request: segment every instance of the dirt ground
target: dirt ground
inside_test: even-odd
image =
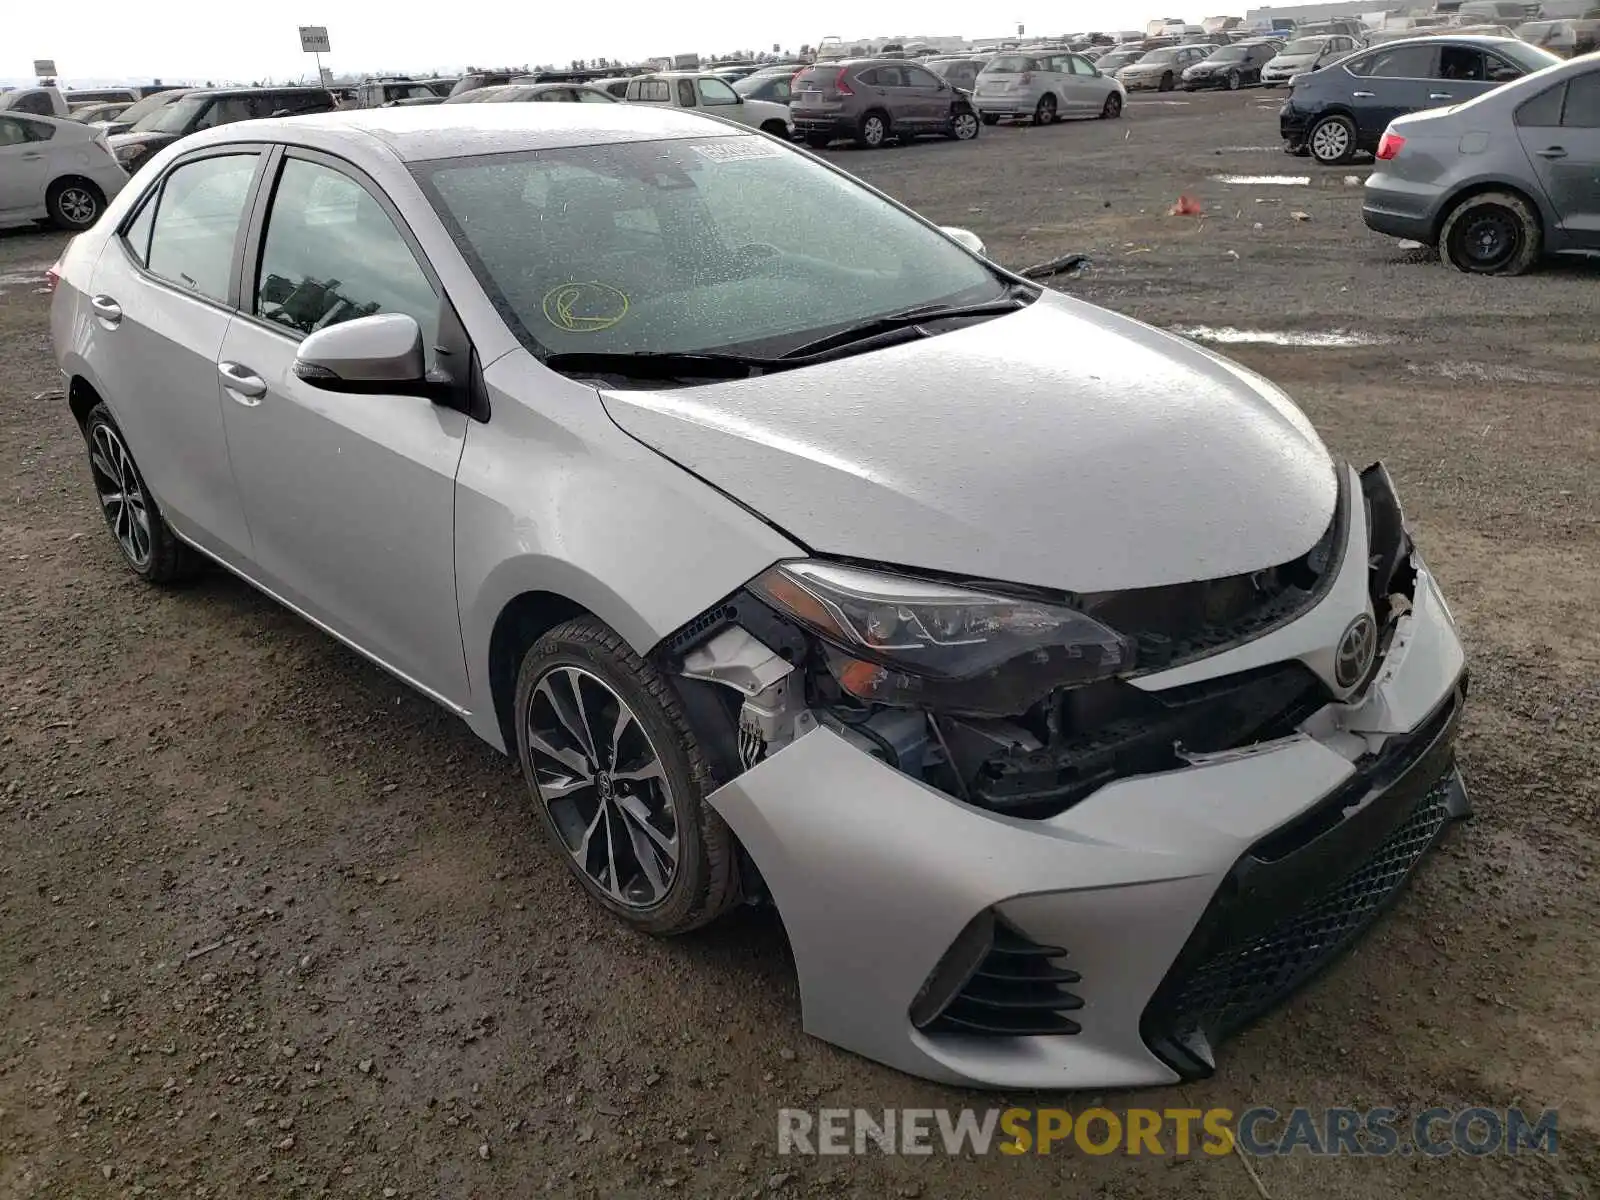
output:
[[[1093,263],[1062,289],[1163,326],[1363,335],[1372,343],[1340,348],[1242,344],[1228,350],[1298,398],[1340,456],[1386,460],[1468,639],[1473,690],[1461,750],[1478,815],[1429,860],[1397,909],[1329,973],[1223,1050],[1215,1078],[1180,1088],[1096,1097],[1111,1106],[1559,1107],[1559,1156],[1380,1160],[1285,1158],[1242,1160],[1051,1157],[800,1159],[776,1154],[778,1107],[964,1106],[1063,1099],[964,1093],[907,1078],[805,1038],[781,926],[754,910],[677,943],[625,933],[586,900],[542,843],[515,772],[454,721],[343,648],[218,572],[179,593],[146,589],[122,568],[93,503],[83,453],[48,356],[43,273],[62,241],[31,229],[0,233],[0,1180],[0,1196],[699,1196],[1504,1197],[1600,1196],[1600,344],[1600,266],[1558,264],[1518,280],[1472,280],[1363,229],[1356,185],[1277,150],[1274,95],[1251,93],[1135,101],[1124,121],[985,131],[977,143],[836,153],[838,161],[941,222],[972,227],[1012,266],[1084,250]],[[1309,174],[1307,186],[1227,184],[1213,175]],[[1204,217],[1167,215],[1180,192],[1201,201]]]

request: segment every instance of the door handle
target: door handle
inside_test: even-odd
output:
[[[1568,153],[1562,146],[1553,146],[1536,152],[1542,157],[1549,159],[1561,159],[1567,157]]]
[[[1352,91],[1352,97],[1361,99],[1374,98],[1375,94],[1369,91]]]
[[[120,305],[110,297],[102,294],[93,296],[90,301],[91,307],[98,319],[107,327],[112,327],[120,323],[123,313]]]
[[[1436,92],[1430,93],[1428,98],[1431,100],[1446,100],[1453,99],[1453,95],[1449,93]]]
[[[26,151],[20,157],[24,160],[38,160],[44,157],[43,153],[36,151]]]
[[[245,367],[233,362],[223,361],[218,364],[218,370],[224,386],[234,398],[244,405],[252,407],[258,404],[267,391],[267,386],[264,380]]]

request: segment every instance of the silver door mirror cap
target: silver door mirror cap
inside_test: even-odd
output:
[[[986,256],[986,247],[982,239],[976,234],[971,231],[960,227],[945,226],[941,227],[943,233],[976,255]]]
[[[334,325],[314,332],[301,343],[293,368],[294,374],[308,384],[333,391],[379,391],[412,392],[425,383],[426,365],[421,329],[416,320],[405,314],[377,314]]]

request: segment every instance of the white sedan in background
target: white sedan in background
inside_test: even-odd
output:
[[[0,220],[47,219],[63,230],[75,232],[90,228],[129,178],[110,152],[104,132],[77,121],[0,112]]]

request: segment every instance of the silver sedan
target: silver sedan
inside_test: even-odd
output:
[[[550,847],[598,904],[639,930],[672,935],[704,924],[743,900],[775,904],[792,945],[806,1030],[904,1071],[1004,1088],[1157,1084],[1208,1072],[1215,1045],[1359,935],[1467,803],[1451,752],[1463,700],[1463,649],[1384,469],[1337,462],[1287,396],[1260,377],[1184,340],[1046,290],[988,261],[972,232],[940,229],[811,155],[734,123],[649,105],[505,103],[364,110],[219,126],[160,150],[55,267],[52,336],[98,504],[125,566],[155,585],[218,562],[430,697],[518,762]]]

